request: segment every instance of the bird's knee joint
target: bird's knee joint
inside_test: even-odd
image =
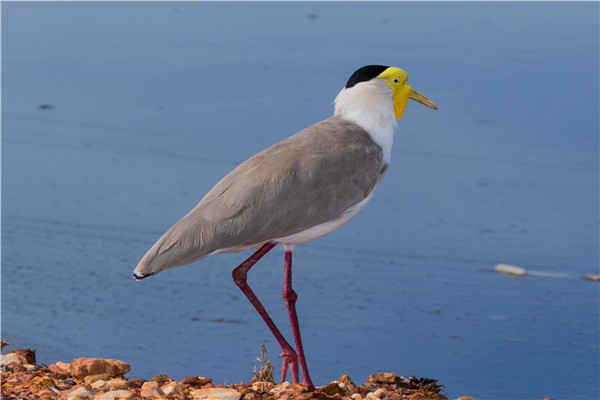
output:
[[[283,293],[283,298],[286,303],[295,303],[297,300],[298,296],[296,292],[292,289],[288,289],[290,290],[284,288]]]
[[[247,273],[243,271],[239,271],[235,268],[232,273],[232,277],[236,285],[240,287],[246,284],[247,278]]]

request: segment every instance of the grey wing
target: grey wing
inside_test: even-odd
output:
[[[254,156],[235,170],[211,190],[194,210],[202,219],[214,221],[219,227],[219,249],[253,246],[275,238],[288,236],[313,226],[337,219],[349,208],[359,203],[367,197],[381,178],[385,169],[382,160],[381,148],[371,140],[369,135],[358,126],[334,117],[313,126]]]
[[[285,237],[322,223],[336,219],[346,210],[366,198],[381,178],[386,166],[383,165],[381,149],[362,128],[333,116],[265,150],[246,161],[215,185],[192,211],[167,231],[146,256],[155,259],[146,266],[135,268],[153,273],[165,269],[187,264],[212,253],[228,249],[232,251],[249,248],[275,238]]]

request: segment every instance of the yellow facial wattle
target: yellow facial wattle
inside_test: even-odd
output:
[[[411,94],[412,88],[407,84],[402,84],[404,85],[399,85],[393,89],[394,108],[396,119],[401,119]]]
[[[393,91],[394,111],[397,119],[401,119],[409,99],[412,99],[433,109],[437,110],[437,106],[433,102],[423,95],[410,87],[407,82],[408,78],[407,72],[399,68],[393,67],[389,67],[379,75],[376,78],[386,79],[386,81]]]

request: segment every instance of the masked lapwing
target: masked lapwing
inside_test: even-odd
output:
[[[299,382],[298,363],[304,385],[312,385],[305,359],[295,306],[297,295],[292,288],[292,250],[296,245],[319,238],[339,228],[355,216],[369,202],[380,183],[389,165],[394,134],[409,98],[437,110],[433,102],[409,86],[407,72],[399,68],[376,65],[361,67],[353,73],[335,100],[334,116],[311,126],[249,158],[227,175],[208,192],[195,208],[169,229],[144,256],[134,270],[133,278],[140,280],[168,269],[186,265],[211,255],[253,249],[258,250],[232,272],[233,280],[241,289],[264,320],[282,348],[283,364],[281,378],[283,382],[289,366],[294,384]],[[261,258],[276,245],[282,245],[285,251],[283,296],[288,312],[295,344],[295,350],[285,339],[246,282],[247,272]]]

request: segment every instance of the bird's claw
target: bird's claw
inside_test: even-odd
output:
[[[295,384],[299,382],[298,376],[298,356],[294,350],[287,350],[289,351],[284,350],[284,351],[279,357],[283,359],[282,371],[281,380],[282,384],[284,382],[287,374],[288,366],[289,366],[291,371],[293,383]]]

